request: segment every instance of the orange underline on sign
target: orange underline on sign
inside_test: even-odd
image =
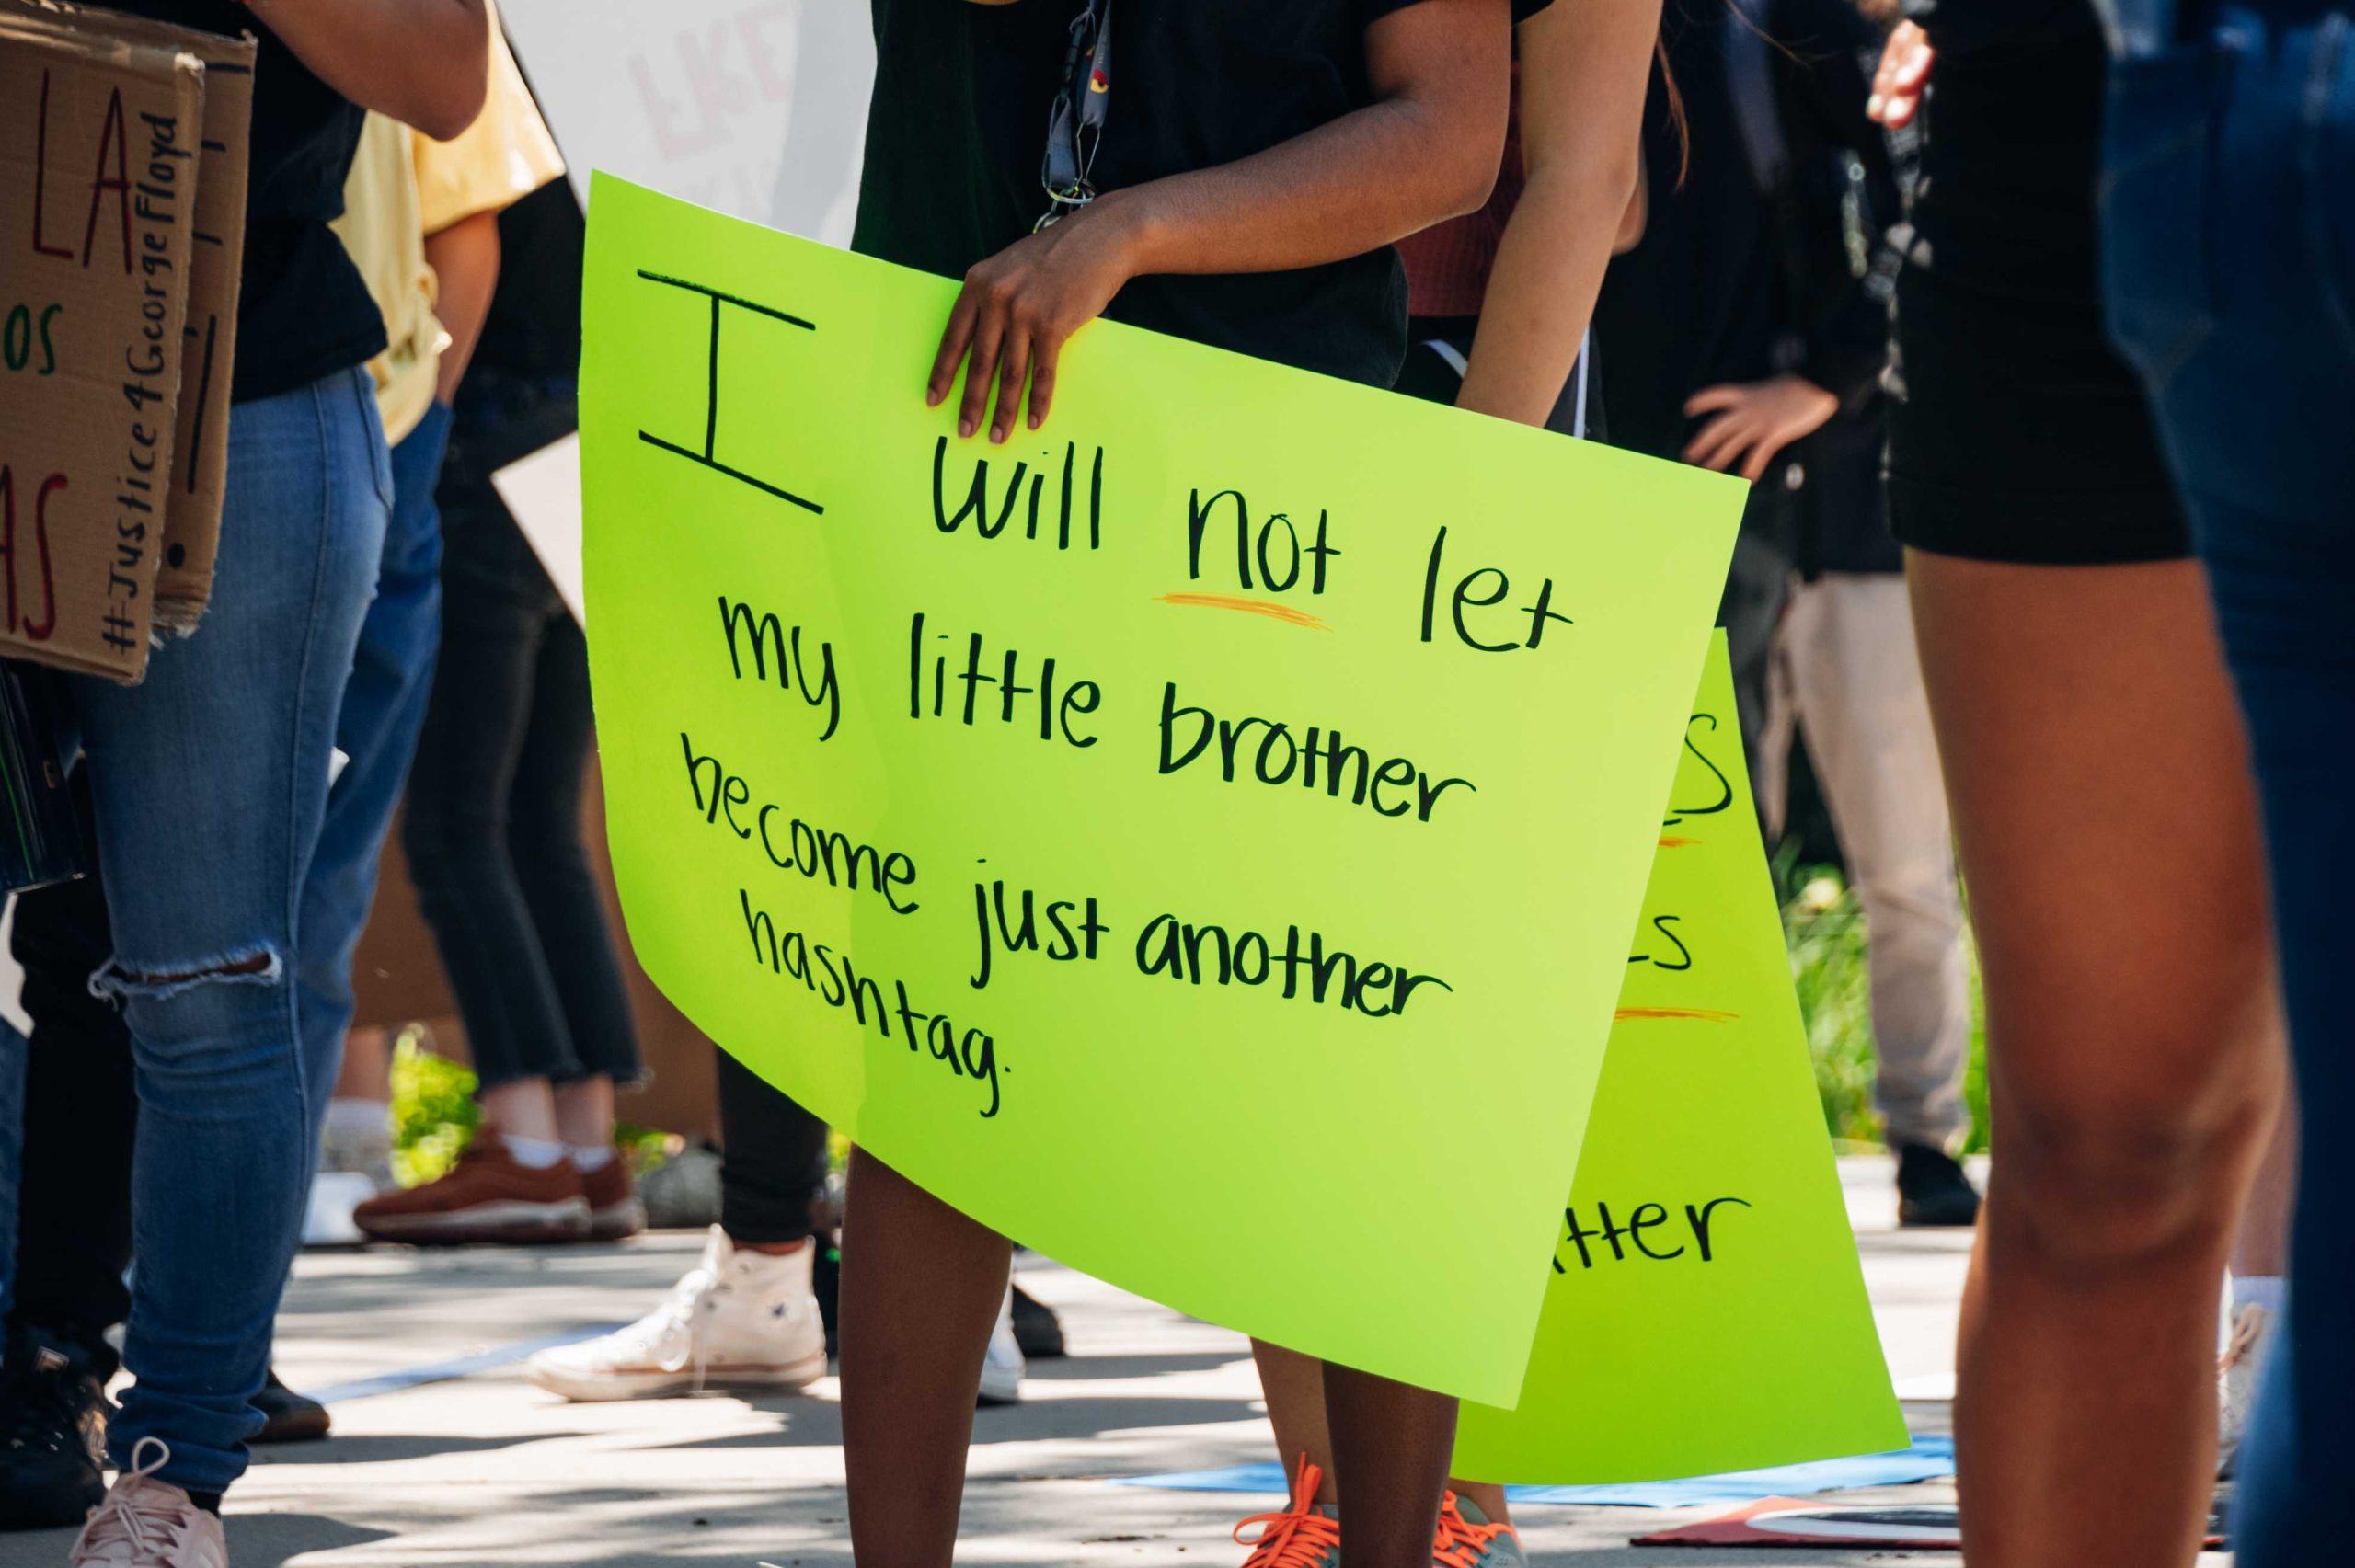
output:
[[[1659,841],[1659,848],[1667,849],[1687,847],[1697,841],[1692,838],[1670,836],[1662,836]]]
[[[1737,1020],[1740,1015],[1734,1013],[1700,1009],[1661,1008],[1619,1008],[1614,1013],[1614,1021],[1688,1020],[1721,1023]]]
[[[1180,592],[1156,596],[1157,601],[1175,606],[1219,608],[1266,616],[1311,629],[1330,630],[1329,625],[1315,615],[1290,606],[1268,601],[1224,595]]]

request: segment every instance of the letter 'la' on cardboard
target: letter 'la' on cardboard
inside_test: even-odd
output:
[[[0,0],[0,12],[52,19],[69,30],[185,52],[203,63],[202,152],[196,191],[189,299],[171,489],[155,591],[156,626],[168,634],[193,631],[209,603],[224,498],[232,385],[248,180],[256,41],[250,33],[232,37],[60,0]]]
[[[56,22],[0,10],[0,652],[128,682],[143,678],[156,621],[155,590],[171,488],[201,152],[205,66],[193,53],[57,26]]]
[[[1677,1478],[1895,1449],[1908,1441],[1873,1321],[1820,1105],[1784,935],[1749,785],[1723,633],[1718,634],[1696,699],[1553,1263],[1551,1282],[1517,1409],[1464,1404],[1452,1474],[1480,1481],[1563,1485]]]
[[[231,37],[62,0],[0,0],[0,11],[52,17],[72,29],[185,52],[205,63],[205,147],[195,183],[195,246],[189,261],[189,323],[179,380],[179,426],[172,442],[172,500],[165,510],[162,558],[155,567],[155,627],[178,634],[195,629],[212,598],[212,565],[222,548],[222,498],[228,486],[228,395],[238,349],[238,280],[245,276],[245,203],[254,116],[254,34]]]

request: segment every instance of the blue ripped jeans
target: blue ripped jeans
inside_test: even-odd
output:
[[[294,967],[315,1136],[332,1092],[353,1010],[352,962],[375,892],[380,853],[416,752],[441,640],[442,542],[435,495],[451,431],[451,409],[439,403],[391,451],[393,497],[374,592],[361,627],[354,660],[338,715],[336,744],[348,760],[332,784],[300,907],[301,946]]]
[[[2240,1568],[2300,1568],[2345,1560],[2355,1512],[2355,944],[2347,934],[2346,893],[2355,883],[2355,18],[2317,0],[2216,5],[2198,27],[2180,29],[2171,0],[2120,0],[2105,137],[2105,283],[2113,335],[2143,372],[2212,589],[2221,633],[2248,724],[2269,837],[2274,909],[2303,1124],[2288,1305],[2244,1448],[2233,1541]]]
[[[293,983],[303,887],[322,820],[339,707],[379,564],[391,498],[391,473],[368,377],[357,370],[232,409],[226,503],[213,600],[198,632],[158,647],[140,687],[75,678],[70,699],[82,733],[114,953],[91,984],[121,1001],[132,1037],[140,1114],[132,1175],[133,1291],[123,1359],[134,1378],[109,1434],[118,1464],[148,1436],[169,1445],[164,1479],[193,1491],[222,1491],[242,1472],[269,1358],[272,1323],[304,1214],[312,1140]]]

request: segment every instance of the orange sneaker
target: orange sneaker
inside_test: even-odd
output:
[[[626,1155],[617,1149],[596,1169],[582,1172],[580,1179],[589,1208],[588,1240],[601,1242],[620,1240],[642,1232],[647,1223],[645,1207],[637,1196]]]
[[[1340,1540],[1338,1509],[1314,1502],[1322,1481],[1321,1469],[1303,1457],[1298,1470],[1288,1510],[1257,1515],[1241,1521],[1233,1531],[1235,1542],[1254,1548],[1241,1568],[1339,1568]],[[1242,1530],[1256,1527],[1259,1533],[1246,1539]]]
[[[1477,1507],[1451,1490],[1444,1494],[1432,1555],[1434,1568],[1527,1568],[1527,1561],[1516,1530],[1509,1524],[1489,1522]]]
[[[590,1206],[580,1172],[568,1158],[544,1168],[526,1166],[514,1159],[499,1135],[486,1131],[475,1139],[451,1171],[436,1180],[408,1191],[385,1195],[358,1206],[352,1217],[359,1230],[374,1240],[428,1244],[493,1243],[537,1243],[581,1240],[590,1230]]]

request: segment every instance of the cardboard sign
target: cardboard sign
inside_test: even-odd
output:
[[[1462,1479],[1536,1483],[1585,1483],[1702,1475],[1893,1449],[1908,1440],[1877,1333],[1821,1110],[1783,930],[1748,783],[1724,638],[1718,635],[1686,729],[1684,748],[1570,1196],[1550,1253],[1551,1288],[1517,1409],[1463,1406],[1453,1472]]]
[[[60,27],[52,19],[0,10],[0,651],[128,681],[143,677],[156,617],[155,587],[172,484],[202,129],[203,64],[189,52]]]
[[[869,7],[844,0],[667,0],[656,6],[632,0],[501,0],[500,13],[585,204],[594,166],[730,214],[834,244],[847,243],[851,233],[876,57]]]
[[[62,28],[184,52],[203,63],[205,86],[181,385],[178,410],[171,488],[155,589],[156,625],[165,632],[190,632],[200,622],[210,597],[224,498],[232,384],[248,177],[256,42],[250,34],[234,38],[57,0],[0,0],[0,10],[50,19]]]
[[[600,175],[591,209],[581,406],[592,658],[616,877],[636,950],[664,991],[721,1045],[946,1202],[1074,1265],[1207,1319],[1415,1384],[1510,1404],[1516,1397],[1686,714],[1745,491],[1740,483],[1106,322],[1074,339],[1049,427],[1002,448],[963,440],[921,391],[956,284],[741,223]]]

